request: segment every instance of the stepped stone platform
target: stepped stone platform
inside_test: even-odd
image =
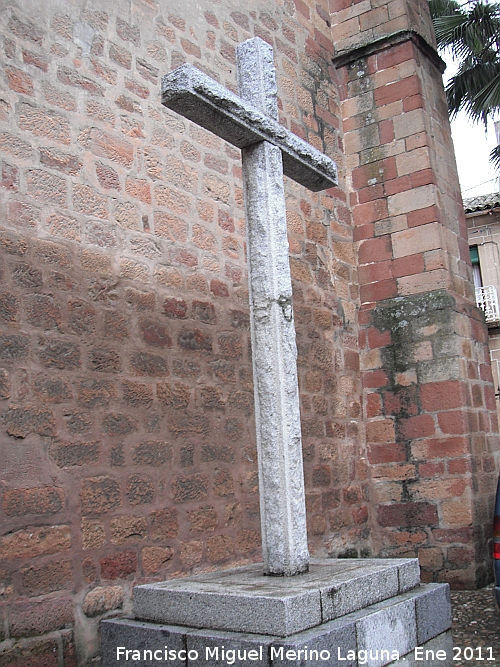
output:
[[[264,577],[260,564],[236,569],[140,586],[134,589],[134,618],[109,619],[101,623],[103,667],[128,664],[136,666],[170,664],[190,666],[255,665],[266,667],[313,666],[376,667],[399,664],[410,666],[452,665],[451,613],[448,584],[421,584],[417,559],[378,559],[348,560],[312,559],[309,573],[290,578]]]

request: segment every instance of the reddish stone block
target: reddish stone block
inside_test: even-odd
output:
[[[359,264],[367,264],[375,262],[381,262],[393,259],[392,258],[392,245],[390,235],[385,235],[372,239],[366,240],[360,243],[358,255]]]
[[[187,316],[187,306],[186,302],[182,299],[173,297],[167,297],[164,302],[163,307],[163,311],[167,317],[178,319],[185,319]]]
[[[436,529],[432,531],[432,535],[437,542],[453,544],[451,543],[467,544],[473,542],[475,528],[471,526],[461,528],[441,529]]]
[[[117,481],[108,476],[102,476],[83,480],[81,484],[80,500],[83,514],[100,514],[121,505],[120,487]]]
[[[408,213],[407,216],[408,227],[414,227],[434,222],[438,222],[441,221],[441,217],[437,208],[435,205],[429,207],[416,210]]]
[[[28,20],[24,22],[19,19],[13,14],[10,19],[8,25],[8,30],[21,39],[30,41],[41,46],[43,40],[44,32],[41,28],[37,27],[35,24]]]
[[[453,459],[448,462],[448,470],[449,474],[454,475],[465,475],[471,472],[471,463],[469,458],[464,458],[460,459]]]
[[[93,127],[89,134],[89,148],[96,156],[106,158],[123,166],[130,168],[132,164],[134,154],[133,145],[129,142],[119,137]]]
[[[359,352],[352,350],[346,349],[344,353],[344,367],[346,370],[359,371],[360,365],[359,356]]]
[[[374,231],[375,227],[374,222],[366,225],[362,225],[354,227],[353,234],[353,241],[356,242],[361,241],[365,239],[374,238]]]
[[[466,415],[462,410],[454,410],[456,411],[442,412],[438,413],[438,421],[441,431],[446,434],[465,434],[469,432]]]
[[[318,487],[329,486],[331,482],[331,469],[329,465],[320,465],[313,468],[312,475],[312,487]]]
[[[382,145],[389,143],[393,141],[395,137],[394,132],[394,125],[392,119],[387,119],[379,122],[379,129],[380,141]]]
[[[3,510],[7,516],[21,516],[29,514],[46,515],[55,514],[59,512],[63,509],[65,502],[65,497],[63,489],[56,487],[35,487],[33,488],[7,490],[3,495]]]
[[[5,72],[8,85],[10,89],[16,92],[27,95],[33,95],[34,93],[33,81],[31,76],[25,72],[16,68],[9,66],[5,66]]]
[[[411,181],[410,177],[405,175],[401,177],[390,180],[385,182],[384,187],[384,192],[386,196],[394,195],[395,194],[406,191],[411,189]]]
[[[419,526],[433,526],[437,525],[439,520],[436,506],[426,502],[409,502],[390,505],[385,505],[378,508],[377,515],[379,525],[383,527],[402,527],[411,528]]]
[[[381,420],[377,420],[371,421],[366,424],[366,437],[367,443],[393,443],[395,439],[394,422],[392,419],[385,419]]]
[[[426,442],[427,448],[427,457],[430,459],[438,459],[450,457],[460,457],[468,453],[468,443],[466,437],[449,437],[447,438],[436,438],[430,439]]]
[[[368,264],[363,264],[358,267],[358,274],[359,280],[361,284],[387,280],[393,278],[392,264],[392,260],[390,261],[381,261]]]
[[[140,326],[141,334],[144,341],[149,345],[156,347],[165,347],[169,348],[172,347],[172,340],[165,326],[158,322],[151,320],[140,320]]]
[[[64,66],[60,66],[57,71],[57,78],[61,83],[83,89],[91,94],[100,96],[104,95],[103,88],[90,79],[81,75],[76,71]]]
[[[443,462],[428,462],[424,463],[420,463],[418,466],[418,472],[421,479],[424,478],[441,477],[444,473],[445,466]]]
[[[35,635],[45,634],[49,632],[61,629],[67,624],[73,623],[73,605],[71,599],[63,597],[40,601],[21,602],[15,603],[10,607],[10,629],[13,637],[29,637]]]
[[[194,351],[200,350],[211,352],[213,347],[211,335],[203,332],[198,329],[184,329],[179,333],[177,341],[179,346],[184,349]]]
[[[388,84],[374,90],[374,98],[376,106],[383,106],[403,99],[421,93],[421,85],[419,77],[416,74],[396,82]]]
[[[172,495],[174,502],[179,503],[202,500],[207,497],[208,493],[209,481],[206,475],[197,474],[189,476],[180,476],[175,479],[172,484]]]
[[[423,95],[419,94],[417,94],[404,98],[403,103],[403,110],[405,113],[420,108],[425,108],[425,103]]]
[[[389,330],[385,331],[381,331],[375,327],[371,327],[365,331],[367,331],[367,337],[368,347],[371,349],[375,349],[379,348],[384,347],[391,344],[391,334]]]
[[[419,254],[405,256],[400,258],[394,259],[392,264],[394,277],[396,278],[423,273],[425,268],[424,263],[424,257],[423,253],[417,253]]]
[[[24,593],[30,596],[36,596],[46,594],[57,590],[72,589],[73,583],[71,561],[65,559],[64,561],[50,562],[21,569],[21,575],[22,585]]]
[[[93,618],[101,615],[108,611],[122,608],[124,595],[121,586],[98,586],[87,593],[83,601],[82,609],[84,614],[89,617]]]
[[[146,475],[135,474],[129,477],[127,481],[126,494],[128,502],[132,505],[138,505],[149,504],[154,501],[155,493],[153,479]]]
[[[151,528],[151,537],[154,539],[162,539],[176,537],[179,529],[178,514],[176,508],[167,508],[169,509],[157,510],[150,514]]]
[[[380,199],[384,197],[384,184],[375,184],[358,190],[358,200],[360,204],[374,201]]]
[[[3,417],[5,429],[8,434],[17,438],[25,438],[31,433],[35,433],[41,436],[50,437],[56,436],[56,427],[54,414],[50,411],[46,410],[41,410],[33,406],[18,406],[10,405]]]
[[[16,191],[19,189],[19,170],[17,167],[7,164],[5,161],[2,165],[1,178],[0,186],[7,190]]]
[[[435,428],[434,421],[431,415],[427,414],[417,415],[401,421],[398,424],[398,431],[401,438],[406,439],[412,439],[428,437],[435,433]]]
[[[411,188],[415,188],[426,185],[431,184],[436,184],[437,180],[436,172],[431,169],[425,169],[414,173],[410,175]]]
[[[402,416],[417,415],[418,412],[417,393],[415,388],[410,387],[408,388],[402,388],[397,392],[383,392],[384,411],[386,415],[397,415],[401,414]]]
[[[379,199],[356,205],[353,210],[353,220],[355,225],[362,225],[384,219],[389,217],[387,205],[387,200],[385,199]]]
[[[363,388],[367,389],[370,388],[376,388],[383,387],[389,384],[389,380],[387,375],[384,370],[376,370],[369,372],[364,372],[362,380],[363,384]]]
[[[370,418],[382,415],[382,402],[381,397],[378,393],[372,392],[366,395],[366,417]]]
[[[109,58],[113,61],[126,69],[130,70],[132,62],[132,56],[130,52],[126,49],[117,45],[111,43],[109,49]]]
[[[415,51],[412,42],[409,40],[401,44],[393,45],[376,54],[376,62],[377,70],[380,71],[394,66],[415,58]]]
[[[370,464],[374,465],[382,463],[386,464],[389,463],[400,463],[406,461],[406,449],[404,443],[394,443],[376,445],[374,443],[368,447],[368,459]]]
[[[395,278],[371,283],[360,286],[360,297],[361,303],[376,302],[394,297],[398,294],[397,285]]]
[[[229,535],[219,535],[211,537],[207,541],[207,554],[210,562],[215,563],[228,559],[234,555],[235,547],[233,540]]]
[[[229,297],[229,291],[227,285],[223,282],[214,278],[210,283],[210,290],[215,296],[224,297]]]
[[[117,16],[116,23],[116,30],[117,34],[122,40],[130,42],[136,46],[140,46],[140,31],[138,26],[132,26],[124,20]]]
[[[136,572],[137,568],[137,554],[133,551],[129,550],[113,554],[100,560],[101,578],[107,580],[114,580],[127,577],[129,575]]]
[[[33,638],[22,643],[16,643],[13,647],[2,650],[2,662],[10,667],[26,667],[27,664],[31,667],[59,667],[59,636],[46,638],[45,637],[37,638]],[[77,667],[76,662],[70,658],[69,663],[63,663],[69,667]]]
[[[429,412],[433,412],[461,407],[466,405],[466,387],[464,383],[457,380],[429,383],[421,385],[420,392],[422,407]]]

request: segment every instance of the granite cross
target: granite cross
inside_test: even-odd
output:
[[[289,576],[309,571],[307,536],[298,385],[296,361],[297,354],[292,306],[292,294],[287,235],[283,173],[314,192],[337,185],[336,163],[278,123],[277,89],[272,47],[257,37],[239,44],[237,51],[237,71],[240,98],[194,67],[186,64],[162,78],[162,104],[242,149],[242,156],[249,270],[250,313],[258,458],[262,543],[265,574]]]

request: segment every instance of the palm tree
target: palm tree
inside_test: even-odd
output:
[[[500,3],[480,0],[470,0],[462,4],[454,0],[429,0],[429,5],[434,25],[438,47],[443,50],[449,49],[454,59],[459,62],[458,71],[449,81],[446,87],[448,107],[452,119],[461,109],[475,121],[481,121],[486,125],[489,117],[500,111]],[[490,154],[490,159],[496,168],[500,169],[500,144]]]

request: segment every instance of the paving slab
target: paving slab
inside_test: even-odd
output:
[[[127,618],[107,619],[100,624],[102,663],[102,667],[112,667],[125,664],[132,664],[136,667],[149,667],[156,662],[160,664],[165,661],[165,650],[168,656],[175,657],[177,665],[187,665],[187,657],[182,660],[186,645],[185,635],[189,629],[164,625],[158,625]]]

